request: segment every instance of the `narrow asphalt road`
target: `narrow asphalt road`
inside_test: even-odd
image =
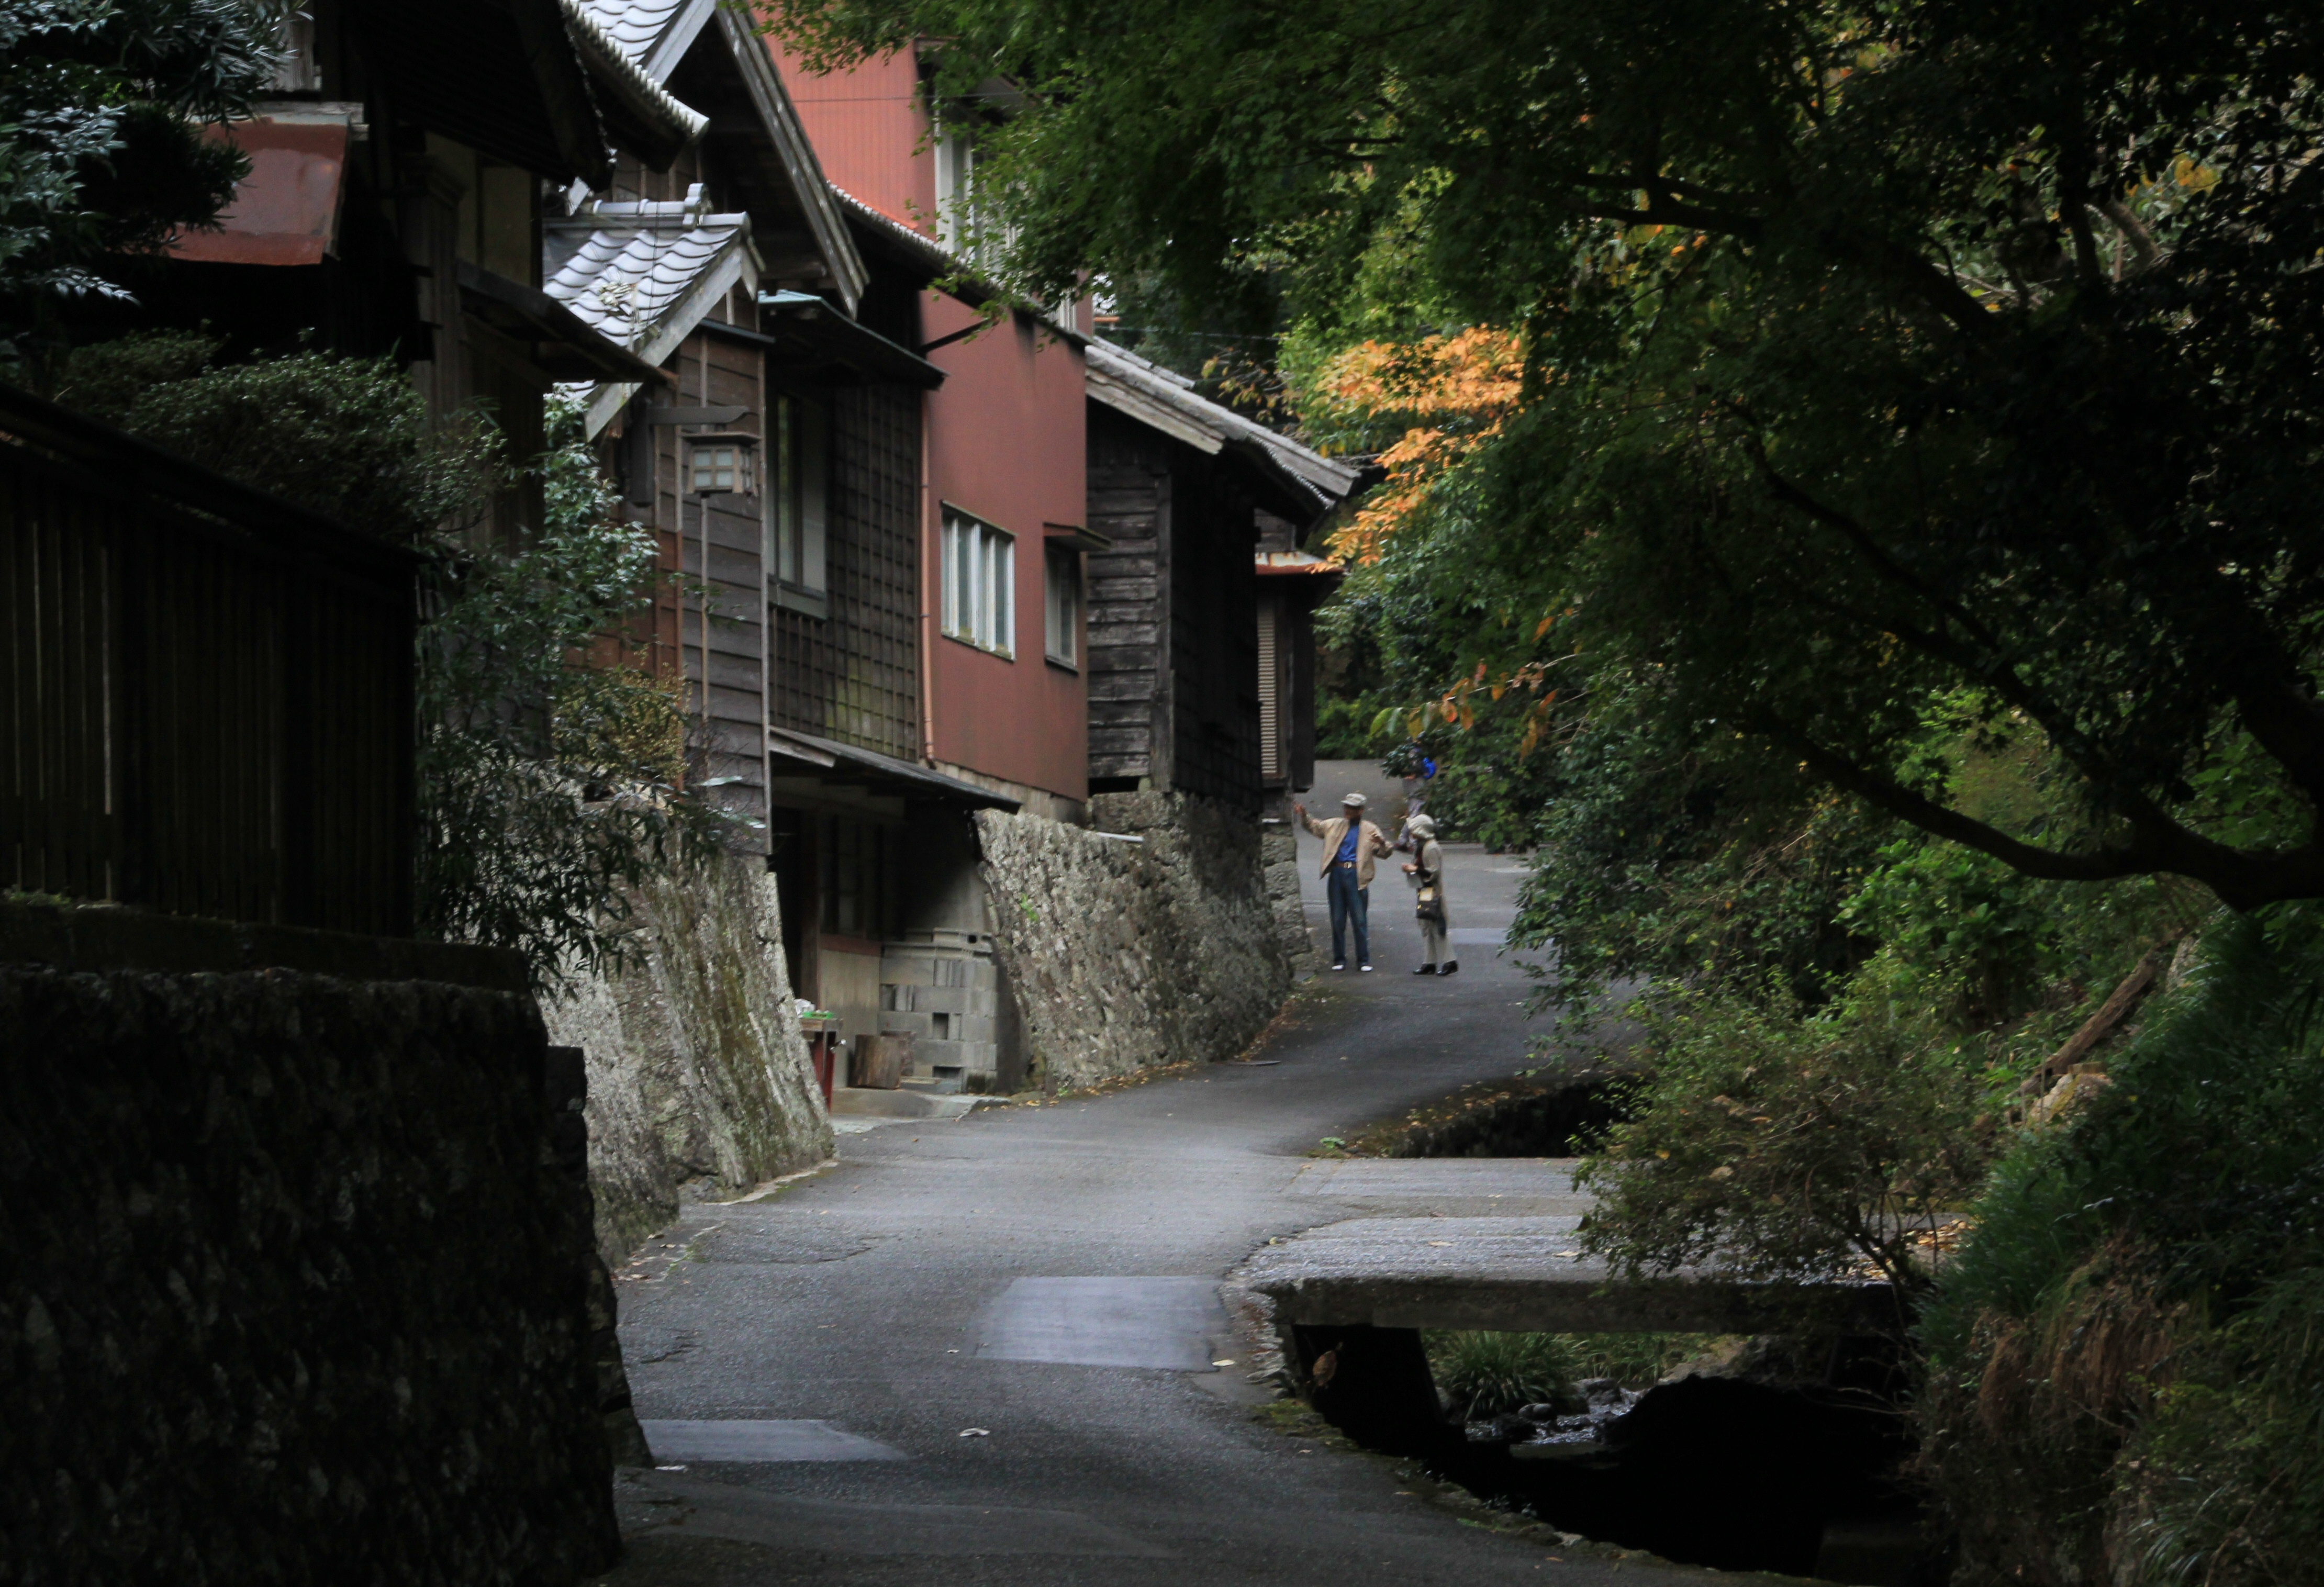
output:
[[[1261,1412],[1273,1392],[1245,1381],[1255,1343],[1218,1309],[1217,1280],[1268,1238],[1351,1214],[1327,1198],[1293,1192],[1305,1154],[1322,1139],[1524,1064],[1527,979],[1492,946],[1512,913],[1521,862],[1456,848],[1447,880],[1463,967],[1454,979],[1417,978],[1408,890],[1391,868],[1376,883],[1375,974],[1319,974],[1250,1065],[1220,1066],[1087,1100],[988,1111],[954,1121],[900,1121],[842,1135],[839,1166],[755,1202],[696,1205],[622,1282],[622,1333],[635,1394],[668,1471],[622,1484],[630,1553],[609,1581],[622,1587],[712,1587],[747,1583],[1352,1583],[1620,1582],[1700,1578],[1700,1573],[1556,1549],[1466,1524],[1387,1461],[1286,1435]],[[1312,892],[1316,844],[1302,838]]]

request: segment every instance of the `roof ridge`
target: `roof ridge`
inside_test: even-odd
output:
[[[1331,474],[1337,494],[1344,496],[1351,493],[1360,472],[1351,466],[1327,457],[1305,444],[1267,427],[1199,392],[1186,378],[1114,345],[1093,339],[1087,352],[1098,364],[1122,364],[1121,372],[1157,388],[1153,393],[1183,409],[1198,408],[1202,419],[1222,425],[1315,470]]]

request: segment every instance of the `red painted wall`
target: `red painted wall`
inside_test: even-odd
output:
[[[1087,794],[1086,676],[1045,660],[1045,523],[1083,524],[1086,514],[1085,392],[1082,355],[1021,316],[929,354],[948,379],[927,398],[922,599],[931,758],[1077,800]],[[827,176],[838,187],[891,217],[926,230],[936,202],[934,151],[926,147],[916,64],[909,55],[894,56],[841,73],[810,75],[777,42],[774,58]],[[1016,535],[1016,657],[1003,659],[941,635],[941,530],[946,503]],[[933,291],[923,298],[922,330],[932,342],[978,322],[974,310]]]
[[[770,37],[778,69],[827,178],[838,188],[888,216],[932,234],[936,174],[934,150],[918,148],[927,130],[916,59],[904,51],[837,73],[807,73],[780,42]]]
[[[1049,664],[1044,658],[1044,524],[1083,524],[1086,514],[1085,393],[1082,355],[1028,317],[1019,317],[928,355],[949,376],[927,399],[928,517],[923,552],[924,599],[931,614],[941,612],[937,577],[943,504],[950,503],[1016,535],[1016,658],[1007,660],[942,635],[930,621],[933,753],[938,759],[1077,799],[1087,797],[1086,675]],[[976,314],[954,301],[931,294],[923,317],[931,340],[976,322]]]

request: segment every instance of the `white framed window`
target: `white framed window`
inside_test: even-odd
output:
[[[770,490],[766,493],[767,563],[772,583],[788,590],[822,594],[826,588],[827,416],[821,405],[788,394],[777,396],[771,405],[768,467]]]
[[[1047,549],[1045,573],[1045,649],[1047,660],[1061,666],[1078,668],[1078,639],[1082,604],[1081,558],[1075,549],[1053,545]]]
[[[972,115],[941,120],[936,144],[936,161],[937,234],[941,243],[979,269],[995,268],[1015,241],[1015,227],[1001,215],[988,181],[981,176],[977,137],[983,125]]]
[[[687,442],[687,487],[696,494],[755,493],[754,461],[755,438],[733,436],[689,437]]]
[[[942,542],[942,625],[945,635],[1013,660],[1015,652],[1015,537],[1007,531],[954,508],[946,507]]]

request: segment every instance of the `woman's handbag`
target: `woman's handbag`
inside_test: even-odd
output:
[[[1444,904],[1437,884],[1433,881],[1419,887],[1416,896],[1416,917],[1421,920],[1442,924],[1445,918]]]

